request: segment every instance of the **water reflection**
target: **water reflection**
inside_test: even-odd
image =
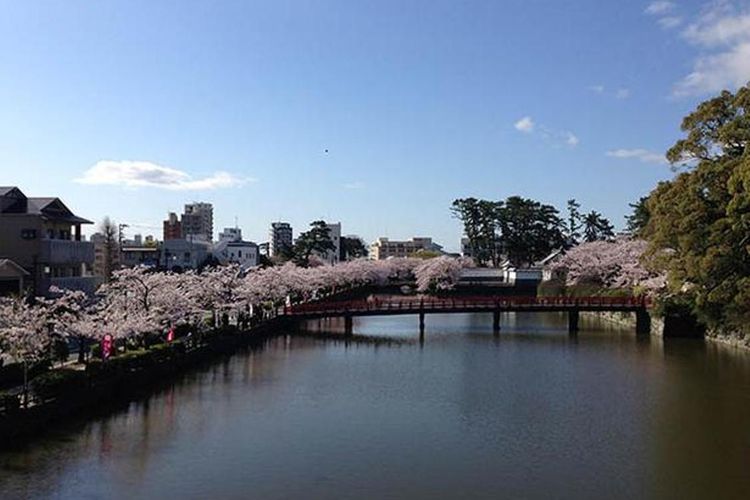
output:
[[[493,336],[491,315],[428,315],[424,345],[420,349],[417,317],[356,318],[353,338],[343,338],[343,322],[329,321],[307,326],[330,335],[283,336],[196,370],[154,394],[87,422],[70,424],[24,448],[0,454],[0,489],[5,497],[226,498],[385,498],[522,497],[526,498],[745,497],[750,493],[749,455],[750,445],[750,356],[697,341],[664,342],[655,338],[638,338],[630,331],[585,318],[580,334],[569,337],[564,314],[505,314],[498,337]]]

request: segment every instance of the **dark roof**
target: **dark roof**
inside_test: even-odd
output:
[[[28,199],[28,213],[41,215],[53,220],[82,224],[93,224],[93,222],[75,215],[68,208],[59,198],[51,197],[32,197]],[[59,213],[51,213],[50,209],[58,208]],[[56,203],[57,207],[53,207]]]
[[[14,186],[0,186],[0,196],[2,196],[17,188]]]
[[[31,274],[22,267],[20,265],[9,259],[0,259],[0,269],[7,268],[13,269],[18,275],[23,276],[27,276]]]

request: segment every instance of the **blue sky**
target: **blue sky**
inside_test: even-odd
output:
[[[430,235],[450,249],[457,249],[461,229],[448,210],[455,197],[473,196],[500,199],[517,193],[562,207],[573,196],[587,209],[597,209],[621,226],[629,203],[672,175],[661,155],[679,136],[679,120],[699,102],[718,91],[750,81],[750,17],[747,3],[726,1],[636,2],[580,0],[573,2],[522,0],[492,1],[223,1],[89,1],[23,2],[0,0],[0,185],[17,185],[30,196],[59,196],[80,215],[98,221],[106,214],[144,233],[155,232],[168,211],[180,211],[186,201],[214,202],[216,227],[232,226],[236,216],[247,238],[263,241],[271,220],[288,220],[299,230],[318,217],[342,222],[344,233],[395,238]]]

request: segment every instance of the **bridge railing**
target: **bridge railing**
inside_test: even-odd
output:
[[[469,297],[446,298],[431,297],[409,298],[390,297],[330,302],[321,301],[284,307],[284,314],[291,315],[345,314],[350,313],[408,311],[421,312],[462,310],[471,309],[485,309],[489,310],[515,308],[531,309],[582,308],[610,309],[650,307],[650,300],[645,297],[604,297],[600,296],[576,297],[555,296],[551,297],[515,296],[490,297],[486,296],[467,296]]]

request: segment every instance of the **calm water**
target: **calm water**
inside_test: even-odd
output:
[[[281,337],[269,341],[262,350],[244,352],[189,374],[168,389],[87,422],[71,424],[22,449],[0,454],[0,497],[111,498],[675,498],[750,498],[750,356],[694,341],[637,340],[631,332],[588,321],[576,339],[567,335],[564,315],[505,315],[501,337],[493,339],[489,315],[428,316],[425,345],[419,345],[415,317],[355,319],[355,332],[394,339],[392,343]]]

